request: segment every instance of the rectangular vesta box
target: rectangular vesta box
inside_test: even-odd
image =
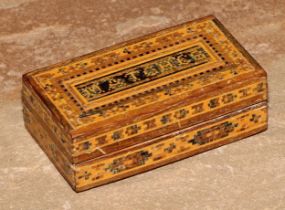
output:
[[[208,16],[110,47],[64,62],[28,73],[23,76],[22,100],[25,126],[59,171],[72,187],[77,192],[137,174],[246,137],[265,130],[267,126],[267,80],[266,73],[260,66],[232,36],[214,16]]]

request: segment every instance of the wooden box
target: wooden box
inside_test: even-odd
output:
[[[25,125],[28,130],[73,189],[78,192],[136,174],[200,153],[263,131],[267,128],[267,77],[265,72],[260,66],[241,46],[215,17],[209,16],[110,47],[64,62],[25,74],[23,78],[22,100]]]

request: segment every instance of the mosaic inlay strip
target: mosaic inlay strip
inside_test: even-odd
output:
[[[154,80],[171,74],[177,72],[185,70],[195,66],[201,65],[208,62],[210,58],[209,54],[201,46],[197,45],[185,50],[181,51],[137,66],[130,69],[126,69],[120,72],[114,74],[99,78],[94,79],[75,86],[82,96],[83,96],[89,101],[96,99],[105,95],[120,91],[140,84],[145,82]]]

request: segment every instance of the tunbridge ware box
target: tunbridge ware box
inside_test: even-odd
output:
[[[266,130],[267,126],[267,79],[265,71],[259,65],[241,46],[215,17],[209,16],[110,47],[64,62],[25,74],[23,78],[22,100],[25,126],[62,175],[72,187],[77,192],[137,174],[220,146]]]

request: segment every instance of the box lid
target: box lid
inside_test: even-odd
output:
[[[70,60],[29,73],[24,76],[24,80],[28,81],[50,110],[65,127],[74,141],[79,141],[89,136],[94,136],[147,119],[151,117],[176,108],[196,100],[203,95],[211,95],[212,91],[231,85],[235,81],[257,78],[259,73],[265,74],[261,68],[224,28],[213,15],[193,21],[189,22],[136,39],[113,46]],[[134,126],[125,131],[131,135],[141,128]],[[112,139],[120,138],[119,134],[113,133]],[[150,127],[152,122],[145,123],[146,128]],[[160,135],[164,134],[168,130],[161,130]],[[181,111],[178,115],[186,114]]]

